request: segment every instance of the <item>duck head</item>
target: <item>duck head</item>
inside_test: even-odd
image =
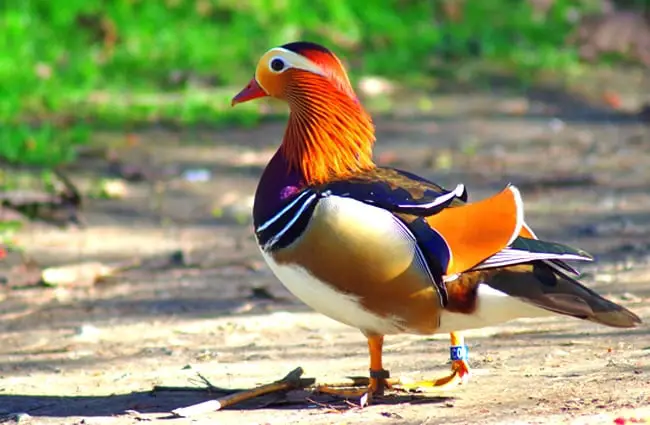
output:
[[[315,43],[300,41],[273,48],[263,55],[257,65],[254,78],[232,100],[233,105],[269,96],[286,102],[290,109],[289,120],[280,150],[290,169],[301,173],[306,184],[313,185],[348,176],[358,171],[374,167],[372,159],[372,148],[375,138],[372,120],[361,104],[354,91],[341,61],[328,49]]]

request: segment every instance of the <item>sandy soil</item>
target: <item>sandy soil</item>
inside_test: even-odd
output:
[[[214,397],[204,392],[151,392],[153,386],[196,386],[197,371],[222,388],[244,388],[278,379],[299,365],[307,376],[327,381],[367,373],[366,342],[359,332],[313,313],[288,294],[262,263],[253,241],[249,223],[241,222],[262,167],[281,135],[282,124],[267,124],[254,130],[178,133],[155,131],[139,134],[141,150],[132,147],[127,156],[134,162],[160,169],[205,167],[214,173],[209,183],[190,183],[171,177],[164,185],[164,196],[154,195],[155,184],[129,183],[126,199],[90,202],[85,213],[90,227],[82,231],[64,231],[33,223],[19,239],[39,264],[50,265],[86,260],[116,261],[167,254],[180,248],[186,255],[185,265],[146,265],[94,286],[55,288],[32,287],[0,289],[0,421],[46,424],[129,424],[141,422],[179,424],[347,424],[352,423],[437,424],[552,424],[557,423],[612,424],[635,418],[650,418],[650,329],[647,324],[632,330],[611,329],[563,317],[519,321],[466,333],[474,373],[469,385],[437,396],[401,396],[361,409],[301,392],[259,399],[238,408],[208,414],[192,419],[170,418],[170,410]],[[377,157],[383,163],[415,171],[449,186],[464,181],[474,200],[490,195],[509,181],[520,184],[527,207],[527,220],[542,237],[578,245],[597,255],[598,263],[583,267],[587,284],[627,306],[650,323],[650,130],[631,119],[565,116],[497,114],[466,110],[466,97],[432,99],[439,105],[447,105],[444,116],[378,118],[379,138]],[[449,366],[447,336],[417,337],[405,335],[387,338],[384,360],[394,376],[432,377],[444,374]],[[485,99],[489,112],[528,105],[526,98]],[[98,173],[101,161],[89,162],[72,174],[80,181]],[[10,281],[18,276],[13,256],[0,271]],[[218,219],[210,214],[216,209],[222,213]]]

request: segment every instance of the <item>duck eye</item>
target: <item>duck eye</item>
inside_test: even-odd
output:
[[[270,67],[273,71],[278,72],[280,72],[285,69],[286,65],[285,63],[282,59],[278,58],[273,58],[270,63]]]

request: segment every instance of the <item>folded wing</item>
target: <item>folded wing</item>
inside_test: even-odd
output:
[[[447,191],[432,183],[407,173],[388,169],[377,169],[345,181],[330,183],[318,189],[318,197],[333,195],[351,198],[392,212],[412,235],[427,266],[444,305],[452,311],[466,311],[459,307],[475,304],[479,285],[486,284],[504,295],[514,297],[543,309],[617,327],[630,327],[640,323],[640,319],[628,310],[602,297],[565,273],[578,273],[564,261],[591,261],[592,257],[584,251],[561,244],[539,240],[525,222],[521,195],[516,187],[508,186],[501,192],[487,199],[467,204],[467,193],[461,184],[452,191]],[[511,312],[513,317],[518,317],[516,312]]]
[[[471,270],[480,270],[535,261],[543,261],[554,269],[575,274],[579,273],[564,261],[591,261],[591,256],[585,252],[560,244],[540,241],[524,220],[523,203],[518,189],[511,185],[495,196],[471,204],[466,203],[469,194],[461,183],[450,191],[416,175],[404,171],[388,168],[375,168],[345,180],[330,182],[313,190],[321,196],[332,195],[351,198],[392,212],[403,222],[414,235],[428,261],[433,274],[452,275]]]

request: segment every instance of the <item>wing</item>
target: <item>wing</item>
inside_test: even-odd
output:
[[[446,243],[450,252],[446,275],[453,275],[473,270],[483,270],[541,261],[556,270],[576,272],[563,262],[568,260],[583,261],[594,260],[587,252],[561,244],[539,240],[524,222],[523,202],[519,192],[512,184],[499,194],[481,201],[453,208],[448,208],[426,219],[429,227],[439,233]]]
[[[446,243],[450,252],[450,257],[445,275],[454,275],[471,269],[490,257],[506,248],[515,241],[521,230],[523,223],[523,204],[518,190],[513,186],[509,186],[504,190],[496,195],[481,201],[453,208],[448,208],[435,215],[425,218],[429,227],[439,233]]]
[[[518,189],[511,185],[495,196],[473,203],[466,203],[468,195],[463,185],[458,185],[453,191],[449,191],[421,177],[404,171],[388,168],[375,168],[345,180],[331,182],[313,189],[321,196],[333,195],[351,198],[393,212],[415,236],[434,276],[452,275],[472,270],[480,270],[538,261],[542,261],[554,269],[578,273],[564,261],[570,260],[589,261],[593,258],[585,252],[560,244],[540,241],[524,221],[523,203]]]
[[[541,260],[527,263],[464,273],[447,282],[448,302],[446,309],[460,313],[471,314],[476,311],[477,302],[487,301],[490,297],[499,297],[499,293],[514,297],[524,302],[555,313],[588,320],[609,326],[627,328],[636,326],[641,323],[641,319],[629,310],[606,299],[565,273],[554,270]],[[493,314],[507,317],[511,319],[528,316],[527,307],[520,311],[522,304],[511,304],[506,307],[502,304],[495,303]],[[484,284],[499,292],[489,295],[488,291],[480,295],[479,287]]]
[[[589,261],[593,260],[590,254],[582,250],[574,248],[561,244],[522,237],[518,237],[511,245],[485,260],[473,269],[477,270],[504,266],[529,262],[540,260],[549,261],[556,265],[560,264],[564,265],[563,260],[585,261]]]
[[[463,185],[459,185],[451,192],[422,178],[403,171],[387,168],[375,168],[355,175],[347,179],[329,182],[325,184],[306,188],[287,199],[278,212],[256,227],[256,235],[259,243],[265,249],[277,249],[291,245],[306,227],[314,210],[320,199],[329,196],[335,196],[352,199],[399,214],[406,214],[412,217],[433,215],[450,206],[463,204],[467,199],[467,193]],[[445,243],[438,237],[436,241],[440,247],[441,252],[447,249]],[[421,240],[430,240],[434,233],[430,235],[422,235]],[[431,249],[435,247],[430,243]]]
[[[541,260],[543,261],[552,268],[560,272],[568,272],[575,276],[580,276],[580,272],[576,269],[561,259],[552,259],[550,260]],[[524,224],[521,231],[519,236],[523,238],[538,240],[538,238],[530,227],[525,223]],[[591,256],[582,250],[581,252],[591,258]],[[564,247],[570,250],[570,247]]]
[[[462,205],[468,198],[464,185],[460,184],[452,191],[447,190],[413,174],[390,168],[376,168],[355,175],[351,178],[330,182],[314,188],[315,191],[325,195],[332,195],[350,198],[397,213],[411,214],[417,216],[428,216],[433,215],[452,205]]]

